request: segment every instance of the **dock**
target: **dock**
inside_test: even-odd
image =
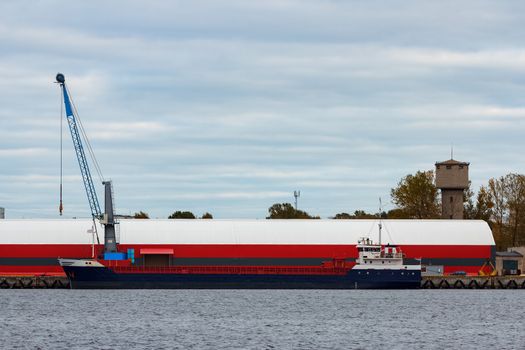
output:
[[[465,276],[448,275],[444,276],[422,276],[421,288],[426,289],[525,289],[525,275],[501,276]]]
[[[525,289],[525,275],[517,276],[456,276],[448,275],[446,276],[426,276],[422,277],[421,286],[422,289]],[[12,276],[0,276],[0,289],[69,289],[69,280],[64,276],[20,276],[14,275]]]
[[[0,276],[0,289],[69,289],[69,282],[66,276],[39,276],[35,275],[31,276],[25,275],[11,275],[7,276]]]

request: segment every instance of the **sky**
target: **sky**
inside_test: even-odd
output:
[[[189,210],[199,215],[209,211],[216,218],[264,218],[273,203],[294,202],[293,191],[300,189],[299,208],[323,218],[360,209],[376,213],[380,196],[386,210],[394,208],[389,192],[404,175],[434,168],[434,162],[449,159],[452,144],[455,159],[470,162],[470,177],[474,191],[490,179],[512,172],[525,174],[525,3],[520,1],[271,1],[7,1],[0,2],[0,207],[6,207],[6,218],[59,218],[60,134],[64,136],[64,217],[90,217],[89,209],[69,132],[61,126],[61,102],[59,86],[53,83],[57,72],[63,73],[105,178],[113,180],[117,213],[127,214],[143,210],[155,218],[165,218],[175,210]],[[100,199],[104,189],[95,175]]]

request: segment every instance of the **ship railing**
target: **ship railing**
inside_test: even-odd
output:
[[[292,267],[270,266],[150,266],[146,267],[138,266],[119,266],[110,268],[118,273],[137,273],[182,274],[297,274],[301,275],[320,274],[339,274],[344,275],[351,269],[346,267]]]

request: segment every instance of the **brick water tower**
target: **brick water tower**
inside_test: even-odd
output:
[[[463,219],[463,200],[464,190],[469,187],[468,169],[469,163],[452,159],[442,162],[436,162],[436,187],[441,190],[442,214],[442,219]]]

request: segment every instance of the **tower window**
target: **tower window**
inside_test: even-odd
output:
[[[452,166],[448,165],[447,164],[446,169],[451,169],[451,167]]]
[[[450,199],[450,203],[453,203],[453,198],[451,195]]]

